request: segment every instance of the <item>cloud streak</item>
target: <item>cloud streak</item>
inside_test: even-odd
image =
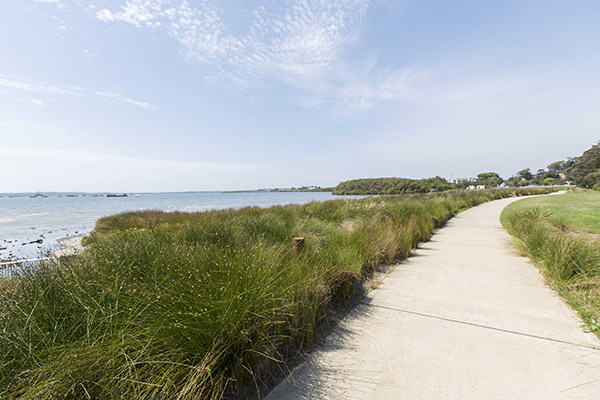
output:
[[[31,99],[29,102],[30,104],[38,106],[44,106],[45,104],[42,100],[38,99]]]
[[[403,96],[411,81],[405,69],[374,71],[374,66],[360,67],[347,61],[352,46],[360,41],[364,33],[368,11],[383,0],[294,0],[259,3],[256,7],[237,12],[243,18],[230,18],[235,12],[211,1],[189,2],[185,0],[125,0],[123,4],[115,8],[104,8],[94,11],[95,18],[101,21],[126,23],[141,28],[165,31],[179,42],[187,59],[208,70],[207,83],[238,90],[282,84],[295,88],[303,94],[302,104],[336,109],[343,105],[351,111],[368,110],[380,102],[394,100]]]
[[[13,79],[0,76],[0,87],[33,93],[55,95],[81,97],[88,97],[97,98],[115,101],[119,103],[129,104],[146,109],[153,110],[159,109],[156,105],[126,97],[114,92],[94,90],[76,86],[69,86],[59,87],[46,84],[46,83],[22,79]],[[42,101],[38,99],[33,99],[38,101],[34,103],[32,99],[32,104],[43,105]]]
[[[82,49],[80,52],[81,55],[88,58],[97,57],[98,57],[98,54],[92,52],[86,49]]]

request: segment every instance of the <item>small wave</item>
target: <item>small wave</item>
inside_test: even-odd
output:
[[[15,221],[23,219],[42,216],[48,215],[51,213],[49,212],[39,212],[37,213],[23,214],[4,217],[0,217],[0,223],[6,223]]]
[[[48,215],[51,213],[49,212],[39,212],[37,213],[26,214],[22,214],[18,216],[16,217],[18,218],[26,218],[40,216]]]

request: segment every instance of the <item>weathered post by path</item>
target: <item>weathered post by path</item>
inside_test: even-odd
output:
[[[303,237],[294,237],[293,240],[293,253],[295,257],[297,257],[301,254],[303,253],[305,246],[305,238]]]

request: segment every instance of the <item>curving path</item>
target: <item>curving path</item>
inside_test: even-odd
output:
[[[581,321],[572,309],[544,283],[542,277],[526,258],[518,256],[509,245],[509,236],[500,225],[499,217],[504,206],[518,199],[512,198],[490,202],[468,210],[455,217],[416,253],[387,276],[379,288],[371,292],[328,337],[323,345],[312,353],[305,363],[294,369],[291,375],[271,392],[266,399],[486,399],[600,399],[600,342],[593,334],[584,332]]]

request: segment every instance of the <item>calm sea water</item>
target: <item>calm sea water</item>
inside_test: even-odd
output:
[[[90,233],[99,218],[122,212],[149,209],[168,211],[202,211],[252,206],[265,207],[288,204],[303,204],[313,201],[323,201],[342,198],[357,198],[361,196],[334,196],[328,192],[233,193],[212,192],[208,193],[186,193],[142,194],[121,198],[111,198],[89,195],[78,197],[54,196],[33,198],[29,197],[0,197],[0,260],[30,258],[58,249],[58,239]],[[41,239],[43,243],[34,243]]]

